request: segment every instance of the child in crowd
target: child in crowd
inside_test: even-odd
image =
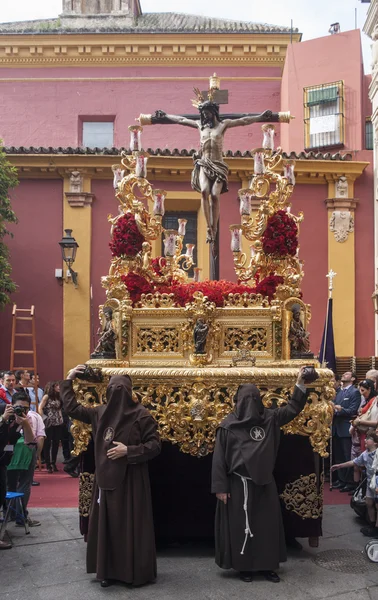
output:
[[[371,526],[361,528],[361,532],[368,537],[378,537],[378,512],[376,509],[376,502],[378,502],[377,491],[376,471],[375,464],[376,464],[375,457],[378,446],[378,436],[375,431],[369,430],[366,435],[365,444],[366,450],[359,456],[349,461],[339,464],[332,465],[331,470],[333,471],[337,469],[357,466],[366,470],[367,481],[366,498],[365,498],[368,514],[371,524]]]

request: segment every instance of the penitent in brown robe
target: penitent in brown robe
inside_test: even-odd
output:
[[[212,493],[230,493],[226,506],[221,500],[217,502],[215,529],[216,563],[222,568],[240,571],[261,571],[276,570],[281,562],[286,561],[286,547],[279,499],[273,473],[280,440],[280,427],[291,421],[305,407],[306,395],[297,385],[290,401],[286,406],[275,409],[267,409],[263,406],[258,388],[250,384],[240,386],[235,397],[235,409],[220,425],[217,434],[213,458],[212,477]]]
[[[111,377],[107,391],[107,405],[87,409],[78,403],[70,380],[62,381],[60,388],[65,412],[72,418],[92,425],[95,450],[96,470],[87,541],[87,573],[96,573],[99,580],[113,579],[137,586],[153,581],[156,577],[156,555],[150,486],[147,461],[160,454],[160,442],[156,423],[146,408],[132,400],[131,379],[126,376]],[[125,444],[128,449],[127,456],[114,460],[107,458],[107,450],[113,446],[113,441]]]

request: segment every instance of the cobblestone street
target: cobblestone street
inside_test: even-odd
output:
[[[204,548],[182,547],[159,552],[158,559],[158,583],[141,588],[130,588],[120,585],[103,590],[93,576],[85,574],[85,545],[78,531],[77,509],[32,509],[32,516],[42,521],[42,526],[31,530],[31,534],[27,537],[12,525],[9,527],[15,548],[1,553],[1,577],[0,600],[82,600],[104,598],[137,598],[141,600],[242,600],[246,599],[263,600],[274,595],[277,600],[305,600],[329,598],[347,600],[378,600],[378,565],[369,562],[362,551],[367,540],[359,533],[360,524],[348,506],[325,506],[324,536],[318,549],[310,549],[305,540],[303,552],[291,552],[288,560],[280,570],[281,584],[272,584],[258,578],[251,584],[241,582],[235,572],[219,570],[214,562],[212,551]]]

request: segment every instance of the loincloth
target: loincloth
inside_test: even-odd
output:
[[[207,178],[213,183],[217,181],[222,182],[222,187],[221,194],[222,194],[228,191],[228,167],[223,161],[212,161],[207,158],[201,158],[196,160],[191,179],[192,188],[201,193],[200,180],[199,182],[200,169],[202,168]]]

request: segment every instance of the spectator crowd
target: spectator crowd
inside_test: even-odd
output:
[[[378,451],[378,370],[369,370],[366,374],[366,378],[357,385],[357,380],[355,374],[349,371],[342,375],[341,380],[335,377],[335,383],[336,395],[334,401],[334,410],[330,467],[331,488],[338,489],[340,493],[346,493],[353,497],[352,506],[356,503],[362,504],[366,507],[365,516],[368,525],[361,528],[361,533],[366,536],[373,537],[378,537]]]
[[[40,386],[38,374],[27,370],[0,371],[0,518],[4,519],[6,511],[6,492],[17,492],[23,494],[16,512],[12,517],[17,527],[24,527],[26,519],[28,527],[37,527],[42,523],[29,517],[28,509],[31,487],[40,483],[34,480],[35,468],[46,469],[49,474],[58,473],[57,460],[58,451],[61,444],[65,465],[63,470],[73,477],[77,477],[78,461],[71,454],[73,440],[70,431],[71,422],[64,412],[60,395],[59,382],[53,381],[48,383],[43,390]],[[0,549],[11,549],[11,544],[0,540]]]

